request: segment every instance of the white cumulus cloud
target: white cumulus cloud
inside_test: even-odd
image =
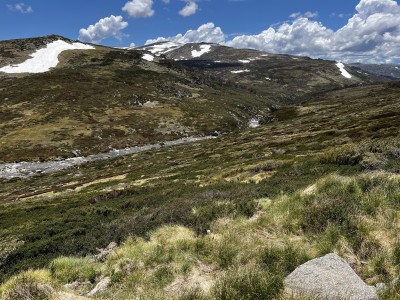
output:
[[[122,16],[117,16],[111,15],[111,16],[99,20],[96,24],[92,25],[85,29],[84,28],[80,29],[78,39],[85,42],[100,43],[104,39],[110,37],[114,37],[118,39],[122,36],[121,30],[122,30],[128,26],[128,23],[124,21]]]
[[[244,35],[236,37],[232,40],[227,42],[226,44],[233,47],[244,48],[253,48],[266,51],[280,53],[285,53],[301,55],[309,55],[310,49],[316,54],[324,54],[329,48],[330,39],[333,33],[333,31],[325,27],[320,23],[315,21],[311,21],[303,16],[294,20],[291,24],[287,23],[282,24],[277,30],[271,27],[257,35]]]
[[[190,30],[185,33],[170,37],[160,37],[146,42],[146,44],[163,41],[171,41],[179,43],[198,42],[208,42],[219,43],[238,48],[251,48],[274,53],[282,53],[349,62],[380,63],[400,63],[400,5],[394,0],[361,0],[356,7],[356,13],[350,17],[342,28],[335,30],[326,27],[322,23],[312,19],[318,16],[318,12],[295,13],[291,15],[292,20],[267,28],[261,32],[251,35],[241,35],[229,40],[229,35],[225,35],[221,29],[212,23],[207,23],[194,30]]]
[[[7,4],[7,8],[11,11],[19,12],[25,14],[34,12],[31,6],[27,5],[24,3],[19,3],[15,4]]]
[[[194,1],[189,1],[179,12],[180,15],[185,17],[190,16],[196,13],[198,8],[198,7],[197,3],[193,2]]]
[[[241,35],[225,43],[230,46],[242,48],[253,48],[270,52],[283,53],[340,60],[350,62],[354,61],[367,62],[400,62],[400,7],[395,0],[361,0],[356,7],[356,12],[343,27],[336,31],[326,28],[322,23],[310,20],[306,15],[292,15],[296,19],[289,23],[285,23],[277,28],[269,28],[258,34],[252,35]]]
[[[223,43],[225,40],[225,36],[220,27],[216,27],[214,24],[210,22],[200,26],[197,30],[189,30],[184,34],[179,34],[175,36],[171,37],[159,37],[155,39],[151,39],[146,41],[146,45],[148,44],[165,41],[170,41],[178,43],[195,43],[199,42],[218,43]]]
[[[132,0],[132,1],[125,2],[127,3],[123,6],[122,10],[126,12],[132,17],[137,18],[150,17],[154,15],[154,10],[152,9],[153,5],[153,0]]]

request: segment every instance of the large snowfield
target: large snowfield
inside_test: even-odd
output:
[[[0,68],[0,72],[11,73],[41,73],[46,72],[53,68],[57,66],[59,62],[58,57],[60,53],[66,50],[83,50],[94,49],[93,46],[81,43],[73,43],[71,44],[61,40],[58,40],[47,44],[46,48],[39,49],[35,53],[31,54],[31,58],[20,64],[16,65],[11,65]]]

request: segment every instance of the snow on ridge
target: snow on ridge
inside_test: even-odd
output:
[[[59,62],[58,58],[59,54],[66,50],[82,50],[95,49],[93,46],[77,42],[71,44],[61,40],[58,40],[47,44],[46,48],[38,49],[35,53],[31,54],[31,58],[17,65],[11,65],[0,68],[0,72],[11,73],[44,73],[57,66]]]
[[[201,51],[195,50],[192,51],[192,56],[193,58],[197,57],[201,57],[204,54],[210,52],[211,49],[211,45],[201,45],[200,47]]]
[[[250,63],[250,60],[237,60],[241,63],[245,63],[244,64]]]
[[[340,69],[342,76],[344,76],[346,78],[352,78],[352,76],[345,70],[344,65],[343,63],[339,62],[335,65]]]
[[[239,70],[231,71],[231,73],[236,74],[247,72],[250,72],[250,70],[246,69],[244,70]]]
[[[145,47],[144,49],[149,51],[153,54],[157,56],[159,56],[162,54],[164,54],[176,49],[182,46],[183,45],[172,42],[163,42],[165,43],[150,45]]]
[[[147,61],[151,61],[150,62],[154,60],[154,56],[149,54],[145,54],[141,57],[145,60]]]

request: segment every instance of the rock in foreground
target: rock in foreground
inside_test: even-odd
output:
[[[374,288],[364,283],[345,260],[333,253],[331,253],[319,258],[311,260],[300,266],[289,275],[285,280],[285,291],[290,294],[310,297],[314,297],[331,300],[347,299],[356,300],[377,300],[378,298]]]

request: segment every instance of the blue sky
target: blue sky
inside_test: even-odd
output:
[[[273,1],[259,0],[236,1],[218,0],[198,1],[198,11],[193,15],[186,17],[181,16],[177,13],[185,6],[185,2],[177,0],[171,0],[168,5],[161,0],[154,0],[153,10],[155,14],[151,17],[137,18],[132,18],[121,9],[127,1],[103,0],[67,0],[37,0],[24,0],[24,5],[32,7],[32,13],[22,13],[17,10],[9,9],[7,5],[16,5],[22,1],[1,0],[2,4],[0,19],[2,31],[0,35],[0,39],[8,39],[41,36],[54,33],[74,39],[78,38],[79,30],[97,22],[101,18],[121,15],[129,24],[123,32],[130,35],[120,41],[114,38],[109,38],[102,41],[103,44],[112,45],[129,45],[132,41],[139,45],[150,39],[160,36],[170,36],[185,32],[190,29],[197,28],[204,23],[211,22],[220,27],[228,35],[242,33],[255,34],[267,28],[271,25],[288,20],[291,14],[297,12],[317,11],[319,15],[319,20],[327,26],[333,28],[339,28],[347,21],[332,14],[353,14],[358,1],[348,0],[331,1],[311,0],[302,1],[284,0]]]
[[[77,0],[0,0],[0,23],[2,30],[0,34],[0,40],[40,36],[54,33],[73,39],[79,38],[84,41],[116,46],[127,46],[131,44],[144,45],[148,40],[163,37],[185,42],[189,41],[196,42],[201,41],[208,32],[203,31],[201,35],[187,39],[179,40],[178,34],[184,35],[189,30],[196,30],[204,24],[212,24],[208,30],[218,29],[221,33],[215,40],[211,37],[206,41],[224,43],[230,46],[256,48],[267,51],[321,57],[341,57],[341,52],[345,61],[350,59],[364,61],[379,59],[388,62],[397,62],[400,51],[389,51],[387,43],[393,42],[392,46],[398,48],[395,43],[400,35],[400,8],[396,0],[338,0],[334,1],[312,0],[174,0]],[[365,24],[372,15],[378,31],[358,44],[350,44],[355,35],[365,36],[365,30],[371,32],[371,23]],[[385,45],[385,54],[381,56],[382,49],[371,50],[371,36],[375,36],[374,47]],[[353,36],[347,31],[347,39],[341,32],[358,25]],[[336,46],[339,42],[345,45],[349,44],[347,48]],[[390,40],[384,37],[388,31],[391,36]],[[328,40],[330,35],[336,35],[335,40]],[[276,31],[272,34],[266,31],[270,28]],[[186,11],[181,12],[185,6],[189,6]],[[319,44],[327,42],[325,48]],[[296,36],[292,36],[292,32],[296,32]],[[360,20],[353,18],[357,15]],[[351,17],[355,21],[350,23]],[[377,35],[383,38],[377,39]]]

